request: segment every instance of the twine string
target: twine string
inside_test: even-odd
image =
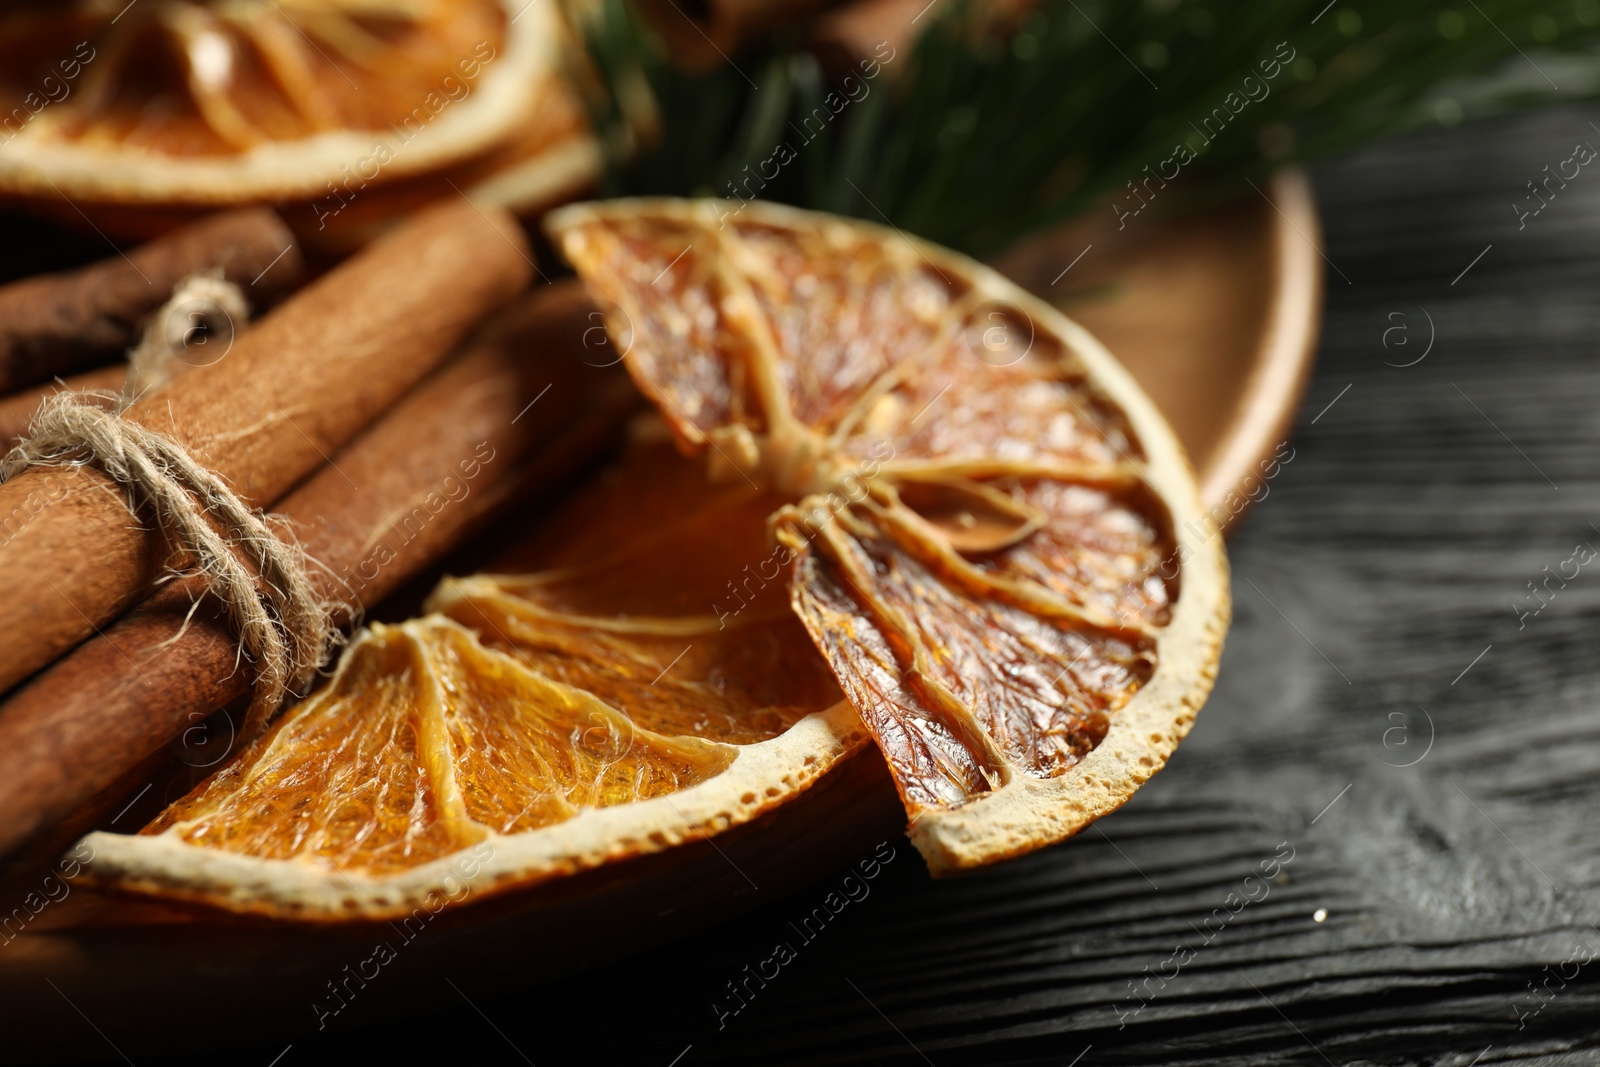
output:
[[[290,694],[305,691],[340,636],[330,619],[334,605],[319,598],[308,576],[309,558],[286,525],[243,502],[222,477],[199,462],[179,442],[121,417],[134,392],[131,387],[108,410],[109,395],[62,391],[44,401],[31,424],[29,436],[0,458],[0,484],[36,466],[95,466],[128,493],[131,508],[147,507],[172,545],[189,558],[208,590],[224,604],[242,652],[256,666],[255,688],[242,731],[247,738],[258,734]],[[173,297],[153,318],[140,345],[130,355],[135,373],[145,373],[147,382],[163,381],[195,323],[185,321],[182,329],[173,329],[171,312],[194,304],[192,277],[180,283]],[[216,301],[229,314],[245,315],[242,293],[222,279],[203,278],[204,283],[230,287],[237,302]]]

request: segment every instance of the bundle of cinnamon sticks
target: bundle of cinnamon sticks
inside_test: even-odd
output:
[[[580,358],[587,303],[575,281],[529,287],[535,268],[521,224],[501,211],[460,202],[418,216],[301,289],[304,265],[286,226],[265,208],[220,215],[84,269],[0,287],[0,403],[0,435],[22,437],[26,420],[52,388],[115,385],[126,372],[108,361],[135,342],[142,321],[186,275],[211,272],[234,282],[265,316],[238,328],[226,347],[125,407],[120,416],[178,442],[250,504],[285,518],[313,562],[312,582],[345,623],[443,556],[505,503],[545,486],[605,448],[635,401],[621,374]],[[248,692],[254,679],[226,613],[156,521],[92,463],[33,467],[0,487],[0,858],[82,819],[96,797],[113,797],[122,778],[199,721]]]

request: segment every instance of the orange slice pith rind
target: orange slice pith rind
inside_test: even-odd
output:
[[[514,888],[720,832],[788,802],[871,737],[883,753],[911,818],[910,835],[935,874],[976,867],[1065,838],[1117,807],[1166,761],[1210,689],[1228,616],[1225,555],[1204,523],[1188,465],[1170,431],[1128,376],[1085,332],[982,266],[883,228],[778,207],[677,201],[613,201],[558,211],[549,227],[601,307],[626,367],[661,412],[684,460],[643,444],[549,524],[531,576],[480,576],[441,585],[425,618],[363,634],[346,654],[334,683],[296,708],[232,766],[133,838],[97,834],[90,877],[119,887],[267,914],[319,919],[399,915],[451,877],[485,893]],[[348,739],[389,720],[385,747]],[[327,767],[327,751],[347,752],[357,769]]]
[[[127,6],[87,0],[68,9],[23,7],[0,16],[0,85],[18,105],[0,118],[0,192],[119,203],[208,204],[339,195],[459,163],[506,142],[530,121],[541,98],[563,91],[555,78],[560,22],[552,0],[523,3],[510,0],[336,0],[330,3],[282,0],[147,0]]]

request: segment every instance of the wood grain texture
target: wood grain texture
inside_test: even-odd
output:
[[[1125,808],[1073,842],[981,875],[933,884],[907,848],[809,943],[789,927],[822,903],[846,871],[820,872],[817,884],[711,933],[587,972],[582,954],[521,944],[526,980],[476,979],[470,967],[412,975],[436,989],[436,1009],[384,1020],[385,976],[323,1031],[306,1018],[274,1029],[241,1004],[235,1062],[301,1064],[473,1062],[487,1064],[1057,1064],[1588,1064],[1600,1062],[1600,962],[1550,974],[1579,950],[1599,954],[1600,681],[1592,654],[1600,575],[1589,566],[1520,630],[1511,603],[1584,540],[1600,548],[1599,393],[1600,174],[1585,173],[1519,232],[1510,203],[1543,166],[1567,158],[1600,110],[1569,110],[1420,136],[1375,149],[1316,174],[1331,266],[1322,359],[1293,434],[1294,455],[1233,542],[1237,615],[1217,691],[1174,761]],[[167,1060],[185,1037],[137,1046],[95,1032],[62,991],[45,991],[26,1022],[87,1057]],[[714,1005],[784,939],[798,955],[719,1027]],[[1294,853],[1265,894],[1245,880],[1286,843]],[[1428,334],[1423,308],[1438,328],[1432,352],[1410,368]],[[1173,976],[1140,999],[1129,985],[1163,973]],[[1227,918],[1230,892],[1258,897]],[[191,1048],[194,1063],[215,1062],[215,1050]],[[750,891],[738,878],[706,893]],[[1180,966],[1168,962],[1179,944],[1194,951]],[[1534,999],[1529,983],[1560,991]]]

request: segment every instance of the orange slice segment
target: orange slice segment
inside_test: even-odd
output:
[[[793,607],[887,758],[912,821],[912,837],[937,872],[987,863],[1065,837],[1116,806],[1166,761],[1209,689],[1229,611],[1221,545],[1195,536],[1198,502],[1188,465],[1169,430],[1121,369],[1078,328],[982,267],[894,232],[764,205],[615,200],[561,210],[550,227],[628,346],[628,368],[645,392],[658,400],[685,450],[706,453],[713,475],[789,501],[771,520],[791,582]]]
[[[216,775],[202,790],[170,807],[149,830],[168,832],[192,844],[278,859],[307,855],[320,856],[336,867],[356,862],[377,871],[436,858],[471,844],[483,834],[472,830],[451,779],[448,754],[443,748],[442,708],[417,642],[405,631],[384,629],[365,634],[353,645],[333,683],[272,732],[270,741]]]
[[[470,632],[443,619],[425,619],[395,627],[376,626],[362,635],[331,685],[275,730],[270,741],[163,814],[148,832],[172,832],[188,843],[276,859],[310,857],[346,872],[385,873],[446,856],[484,839],[489,831],[511,833],[564,821],[582,809],[628,803],[685,789],[726,769],[734,750],[696,737],[665,738],[637,725],[619,710],[584,691],[541,676],[513,659],[483,647]]]
[[[896,752],[889,762],[899,770],[903,793],[914,816],[931,807],[958,805],[1002,786],[1015,771],[1047,779],[1070,770],[1105,738],[1111,715],[1132,697],[1152,673],[1153,643],[1078,624],[1076,617],[1052,618],[943,576],[867,523],[848,533],[830,524],[816,562],[795,587],[796,606],[880,743]],[[838,639],[841,617],[850,621],[850,641]],[[810,562],[810,546],[795,544],[800,560]],[[942,773],[942,767],[962,767],[959,781]],[[886,679],[899,684],[892,697],[880,689]]]
[[[440,689],[452,763],[453,785],[468,819],[503,834],[545,826],[573,817],[580,810],[630,803],[686,789],[726,769],[735,754],[731,748],[694,737],[666,738],[637,724],[623,712],[590,693],[530,671],[514,659],[485,650],[468,631],[434,621],[419,635],[427,642]]]
[[[517,595],[521,581],[483,577],[449,584],[432,600],[432,607],[471,626],[489,648],[500,650],[542,675],[582,689],[613,707],[626,708],[633,724],[661,732],[748,745],[778,736],[810,711],[838,701],[837,686],[814,658],[794,655],[807,639],[792,614],[754,616],[718,630],[712,620],[678,620],[678,625],[632,619],[607,625],[590,617],[573,618],[550,612],[535,599]]]
[[[337,204],[376,184],[461,163],[508,142],[541,110],[540,102],[565,93],[555,77],[556,47],[562,31],[553,0],[145,0],[133,5],[80,0],[67,5],[27,5],[0,12],[0,97],[17,103],[0,121],[0,191],[118,203],[197,204],[338,195]]]

